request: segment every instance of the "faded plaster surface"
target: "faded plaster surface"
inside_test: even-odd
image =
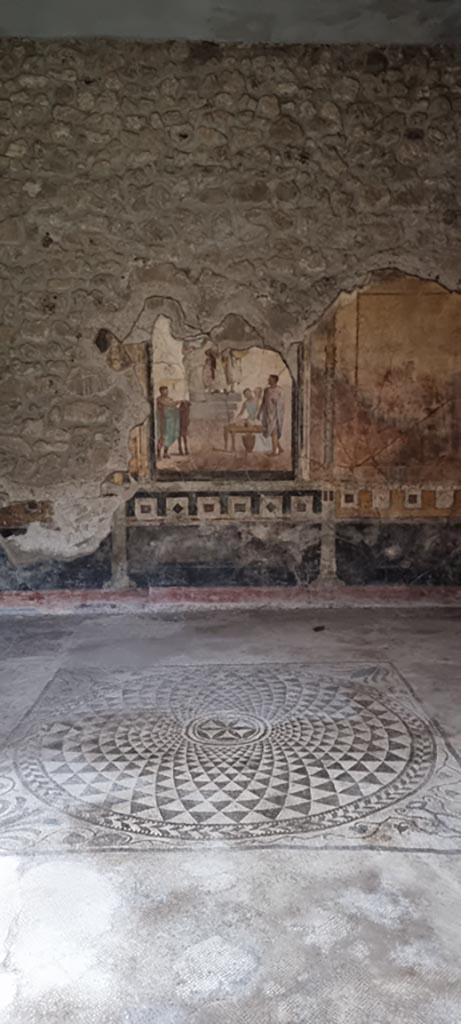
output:
[[[120,498],[100,492],[107,475],[127,465],[129,429],[145,420],[149,408],[133,362],[117,372],[93,345],[99,330],[110,330],[119,342],[146,343],[160,314],[169,318],[174,334],[185,341],[218,337],[271,345],[294,367],[297,345],[338,294],[365,284],[371,271],[393,267],[458,289],[460,255],[457,128],[461,112],[461,64],[449,49],[286,48],[99,42],[39,43],[3,40],[1,48],[2,116],[0,166],[3,176],[0,271],[3,302],[0,331],[2,421],[0,435],[0,488],[4,501],[51,499],[53,519],[5,542],[14,560],[83,555],[95,548],[108,531]]]
[[[458,1024],[460,999],[459,928],[461,885],[459,856],[437,852],[438,837],[451,823],[443,819],[431,838],[432,852],[384,850],[372,843],[353,850],[190,848],[144,852],[78,849],[63,854],[7,852],[0,858],[0,1024],[62,1023],[161,1024],[218,1024],[250,1019],[257,1024],[393,1024],[397,1020],[410,1024]],[[219,613],[160,617],[129,615],[2,618],[0,624],[3,664],[0,670],[2,704],[8,707],[7,733],[17,723],[58,669],[84,675],[91,670],[145,672],[155,666],[244,665],[250,682],[254,672],[277,661],[311,663],[390,661],[403,673],[432,720],[437,720],[454,748],[461,749],[461,719],[457,689],[461,640],[458,611],[325,610],[320,611]],[[425,807],[419,808],[424,829]]]

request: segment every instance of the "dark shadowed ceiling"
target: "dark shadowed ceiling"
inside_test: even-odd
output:
[[[461,0],[220,0],[93,0],[0,0],[0,34],[8,36],[57,37],[108,36],[161,40],[175,38],[197,40],[296,43],[320,43],[431,44],[461,40]]]

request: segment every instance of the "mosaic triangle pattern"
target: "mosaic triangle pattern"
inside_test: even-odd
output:
[[[391,666],[343,667],[296,665],[207,665],[161,667],[146,673],[59,672],[13,736],[8,754],[14,764],[14,799],[23,805],[17,824],[10,818],[17,810],[11,798],[0,826],[0,835],[38,828],[43,843],[44,816],[59,845],[72,832],[91,845],[98,839],[105,845],[148,845],[156,842],[209,841],[237,842],[329,839],[350,842],[378,827],[401,807],[410,822],[409,805],[431,790],[442,766],[453,787],[460,782],[459,767],[402,679]],[[2,769],[12,771],[11,760]]]

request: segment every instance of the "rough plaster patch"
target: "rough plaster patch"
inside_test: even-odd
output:
[[[120,504],[120,499],[114,496],[103,498],[82,498],[78,491],[71,492],[69,487],[67,494],[56,500],[54,507],[54,521],[52,527],[45,526],[39,523],[30,524],[26,532],[9,538],[3,538],[2,544],[13,564],[17,566],[29,564],[37,561],[57,558],[70,559],[88,554],[94,551],[107,534],[107,522]]]
[[[347,919],[328,908],[316,907],[309,911],[306,916],[306,920],[304,934],[306,945],[317,945],[326,955],[331,947],[347,938],[351,930],[351,926]]]
[[[438,947],[434,940],[426,937],[423,939],[415,939],[411,941],[403,943],[397,943],[391,955],[392,959],[403,968],[407,970],[420,970],[426,972],[441,969],[447,970],[446,958],[443,950]],[[453,975],[452,981],[456,983],[457,978]]]
[[[232,944],[217,934],[192,946],[176,962],[174,971],[178,990],[182,998],[194,1001],[200,1001],[218,996],[226,996],[248,985],[257,970],[258,958],[254,950]]]
[[[415,913],[415,909],[411,902],[399,893],[395,893],[389,890],[379,890],[375,892],[365,892],[357,889],[340,896],[340,904],[355,915],[359,915],[376,924],[384,924],[389,928],[399,928],[402,922],[409,920]]]
[[[213,857],[205,855],[188,859],[186,870],[185,884],[189,885],[191,881],[208,892],[228,891],[236,886],[238,882],[238,876],[230,858],[220,852],[214,852]]]

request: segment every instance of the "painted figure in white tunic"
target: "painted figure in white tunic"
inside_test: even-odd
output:
[[[271,455],[275,456],[282,453],[283,449],[280,442],[282,434],[284,414],[284,397],[282,388],[278,385],[279,375],[271,374],[268,380],[268,385],[264,391],[258,415],[262,425],[263,437],[270,438],[272,445],[272,450]]]

